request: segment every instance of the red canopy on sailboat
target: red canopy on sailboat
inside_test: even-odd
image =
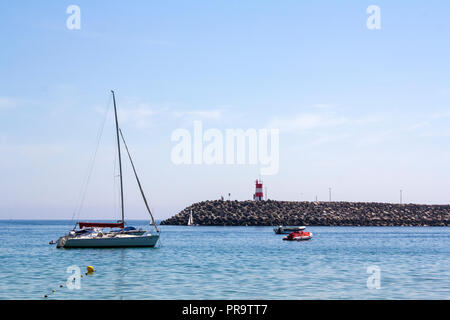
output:
[[[108,228],[112,228],[116,227],[120,228],[124,228],[124,222],[116,223],[106,223],[88,222],[78,222],[78,224],[81,230],[84,227],[93,227]]]

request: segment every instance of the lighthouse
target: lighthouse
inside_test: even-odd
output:
[[[253,195],[253,199],[256,201],[263,200],[263,185],[262,181],[260,181],[256,180],[255,187],[255,194]]]

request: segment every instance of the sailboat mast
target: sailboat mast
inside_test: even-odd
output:
[[[111,91],[113,98],[113,100],[115,116],[116,132],[117,140],[118,154],[119,166],[120,186],[121,203],[121,207],[122,223],[124,223],[124,211],[123,190],[122,171],[121,154],[119,133],[119,131],[118,121],[116,104],[114,91],[112,89]]]

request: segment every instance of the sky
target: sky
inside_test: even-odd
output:
[[[329,187],[334,201],[398,202],[401,189],[404,203],[448,204],[450,192],[450,72],[450,1],[288,1],[211,1],[1,1],[0,11],[0,219],[120,219],[114,125],[110,90],[115,90],[120,123],[152,210],[157,219],[167,218],[195,202],[214,199],[251,200],[255,179],[262,178],[269,199],[292,201],[329,201]],[[204,130],[215,129],[224,134],[227,129],[279,129],[279,169],[276,174],[260,176],[260,164],[175,164],[170,155],[176,143],[170,138],[178,128],[194,133],[194,121],[201,121]],[[128,219],[149,219],[126,157],[124,163],[125,214]],[[380,29],[369,29],[366,22],[370,16],[366,11],[371,4],[380,7]],[[69,29],[66,24],[71,15],[65,11],[71,4],[80,7],[80,29]]]

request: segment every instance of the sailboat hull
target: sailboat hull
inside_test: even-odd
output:
[[[154,247],[159,239],[159,235],[145,235],[141,236],[130,236],[126,237],[104,238],[71,238],[63,237],[58,240],[57,247],[70,248],[108,248],[131,247]]]

